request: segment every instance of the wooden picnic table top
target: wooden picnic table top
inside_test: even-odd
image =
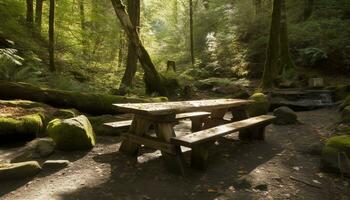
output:
[[[169,102],[147,103],[135,103],[117,104],[113,104],[115,109],[120,112],[137,114],[142,115],[168,115],[188,112],[203,111],[208,111],[212,110],[228,108],[241,106],[243,105],[247,105],[254,102],[250,100],[236,99],[214,99],[212,100],[207,100],[185,101]]]

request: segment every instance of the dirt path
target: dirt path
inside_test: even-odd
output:
[[[223,138],[213,148],[211,152],[209,169],[205,171],[190,171],[186,177],[172,175],[164,168],[159,151],[155,152],[149,149],[142,149],[142,155],[136,160],[122,155],[117,152],[120,144],[120,138],[104,137],[99,137],[97,146],[89,153],[79,152],[70,153],[56,152],[50,159],[67,159],[72,162],[70,166],[60,171],[47,171],[32,179],[28,180],[5,182],[0,182],[0,193],[1,199],[100,199],[217,199],[327,199],[331,200],[338,199],[349,200],[350,194],[349,180],[342,180],[332,175],[321,173],[318,168],[319,164],[319,156],[309,154],[305,152],[311,144],[320,140],[320,135],[326,135],[330,132],[326,129],[337,119],[336,111],[328,109],[299,113],[301,124],[286,126],[268,126],[265,142],[244,143],[237,140],[235,135]],[[260,185],[256,189],[239,187],[239,178],[247,174],[251,175]],[[188,128],[188,123],[182,123],[177,127],[179,131]],[[187,160],[190,155],[186,154]]]

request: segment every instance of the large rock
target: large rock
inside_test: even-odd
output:
[[[83,115],[73,118],[67,119],[61,120],[63,119],[54,119],[48,124],[47,131],[51,138],[52,137],[55,142],[58,149],[65,150],[82,150],[91,149],[95,144],[95,135],[91,125],[87,117]]]
[[[40,172],[41,168],[37,161],[30,161],[28,162],[13,163],[7,164],[0,164],[0,180],[9,180],[28,177],[33,176]]]
[[[62,119],[73,118],[77,116],[77,113],[79,113],[77,110],[73,109],[58,109],[53,115],[58,118]]]
[[[347,106],[347,108],[346,106],[342,112],[341,121],[343,123],[350,123],[350,106]]]
[[[342,123],[338,125],[335,129],[336,133],[341,135],[346,134],[350,135],[350,124],[348,124]]]
[[[322,160],[321,164],[323,169],[329,171],[338,172],[340,171],[345,173],[350,171],[350,160],[349,162],[350,154],[350,136],[348,135],[343,135],[341,136],[336,136],[331,138],[327,140],[326,144],[322,152]]]
[[[2,136],[7,137],[13,139],[23,140],[24,139],[30,139],[34,138],[40,134],[40,133],[43,129],[43,119],[42,121],[43,116],[40,114],[33,114],[17,118],[5,117],[0,117],[0,137]]]
[[[253,100],[255,102],[248,106],[248,113],[250,117],[252,117],[267,114],[269,110],[270,106],[270,103],[268,97],[262,93],[256,93],[249,97],[249,100]]]
[[[12,163],[16,162],[20,162],[38,159],[47,157],[51,155],[54,152],[55,148],[55,142],[50,138],[38,138],[28,143],[26,146],[19,150],[17,154],[18,154],[15,158],[11,160]]]
[[[276,108],[273,112],[274,116],[276,116],[276,119],[274,121],[275,124],[284,125],[290,124],[294,124],[297,123],[297,114],[291,109],[287,107],[283,106],[283,107]]]

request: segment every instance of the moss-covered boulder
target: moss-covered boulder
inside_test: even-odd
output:
[[[330,88],[335,90],[335,97],[336,101],[338,101],[343,100],[349,96],[350,96],[350,85],[341,85],[337,86],[334,88]]]
[[[349,123],[345,124],[346,123],[342,123],[338,125],[335,129],[335,130],[337,134],[342,134],[340,135],[346,134],[350,135],[350,125]]]
[[[38,162],[36,161],[29,161],[27,162],[14,163],[8,164],[9,163],[4,164],[0,164],[0,180],[10,180],[22,178],[30,177],[35,175],[40,172],[41,168]]]
[[[6,117],[0,117],[0,137],[4,137],[12,139],[25,140],[34,138],[42,132],[43,128],[43,119],[42,121],[43,116],[40,114],[31,114],[33,115],[28,115],[21,117],[16,118]]]
[[[346,161],[345,154],[349,159],[350,157],[350,135],[343,135],[341,136],[336,136],[331,138],[327,140],[325,147],[323,148],[322,155],[322,161],[321,163],[324,170],[336,172],[343,171],[342,166],[346,165]]]
[[[77,114],[80,113],[76,110],[72,109],[59,109],[55,112],[54,112],[53,116],[59,118],[65,119],[69,118],[73,118],[79,115]]]
[[[282,125],[294,124],[297,123],[297,115],[293,110],[288,107],[284,106],[277,108],[273,111],[274,116],[276,116],[275,120],[274,121],[275,124]]]
[[[252,117],[262,115],[268,113],[270,107],[270,103],[269,99],[266,94],[260,93],[256,93],[249,97],[249,100],[253,100],[255,102],[249,105],[247,110],[250,117]]]
[[[87,117],[83,115],[74,118],[64,119],[65,120],[59,119],[55,119],[50,122],[47,127],[47,131],[50,137],[52,137],[55,142],[58,149],[65,150],[84,150],[91,149],[95,144],[95,134],[91,125]]]

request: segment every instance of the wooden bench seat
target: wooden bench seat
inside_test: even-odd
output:
[[[201,169],[206,168],[207,163],[208,151],[209,146],[219,137],[236,132],[239,132],[239,139],[260,140],[264,140],[264,130],[266,126],[270,124],[275,117],[267,115],[262,115],[260,116],[254,117],[239,121],[223,125],[218,126],[186,135],[171,138],[171,143],[177,145],[188,147],[192,148],[192,162],[191,164],[193,167]]]
[[[185,113],[177,114],[176,117],[177,120],[188,119],[190,119],[192,122],[192,131],[198,131],[202,129],[202,125],[205,119],[206,119],[210,116],[210,112],[188,112],[190,113]],[[124,120],[122,121],[112,122],[108,123],[104,123],[104,125],[109,126],[115,128],[123,129],[124,128],[126,129],[130,127],[132,122],[132,120]]]

